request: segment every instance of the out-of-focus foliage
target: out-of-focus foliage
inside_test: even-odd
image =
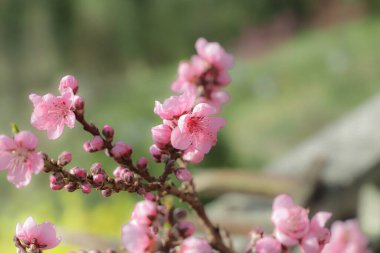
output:
[[[46,151],[53,157],[57,157],[59,151],[68,150],[73,152],[74,159],[72,164],[89,168],[94,159],[103,163],[109,173],[117,166],[101,154],[86,154],[81,151],[81,144],[90,137],[80,129],[66,130],[60,140],[47,142],[46,133],[38,132],[30,126],[31,103],[26,99],[29,93],[56,93],[60,77],[69,73],[75,75],[80,83],[80,94],[86,98],[86,117],[100,126],[107,123],[113,125],[117,131],[115,136],[134,146],[134,157],[148,155],[147,150],[151,143],[150,128],[160,121],[153,113],[154,100],[162,100],[170,95],[169,84],[175,79],[177,62],[190,56],[194,52],[193,43],[201,35],[212,41],[220,41],[229,51],[233,51],[234,40],[247,25],[265,22],[284,10],[291,10],[300,19],[306,18],[315,1],[254,1],[246,0],[236,1],[218,0],[210,1],[172,0],[98,1],[82,0],[60,1],[42,1],[2,0],[0,11],[0,133],[10,134],[9,122],[16,121],[22,129],[32,129],[40,137],[39,149]],[[230,88],[232,99],[222,112],[228,123],[223,130],[217,147],[210,153],[202,167],[230,166],[235,167],[258,168],[284,152],[334,119],[358,105],[374,93],[380,91],[379,80],[380,55],[376,54],[380,37],[380,19],[370,18],[361,21],[337,26],[325,31],[304,31],[265,56],[252,60],[237,58],[237,64],[232,74],[233,82]],[[29,214],[39,221],[49,220],[65,230],[86,231],[91,233],[119,237],[121,224],[127,222],[135,197],[125,194],[104,199],[95,192],[85,198],[80,192],[70,193],[49,191],[47,174],[34,177],[29,188],[17,190],[7,182],[5,173],[1,173],[0,238],[1,251],[14,252],[11,239],[17,221],[23,221]],[[61,247],[50,252],[67,252],[67,248]],[[161,168],[153,165],[154,174],[160,173]]]

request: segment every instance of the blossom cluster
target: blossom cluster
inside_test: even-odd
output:
[[[308,214],[308,210],[295,204],[293,200],[290,196],[284,194],[276,197],[273,204],[273,209],[271,219],[275,229],[273,235],[264,235],[264,232],[259,229],[253,230],[251,241],[247,248],[247,252],[266,253],[282,253],[289,252],[290,249],[298,246],[302,253],[334,253],[338,252],[345,253],[368,253],[372,252],[368,248],[366,238],[361,231],[356,221],[352,220],[345,222],[335,222],[332,227],[332,231],[325,227],[326,223],[330,218],[332,214],[328,212],[317,212],[310,221]]]
[[[227,102],[229,98],[227,92],[221,89],[230,83],[230,78],[227,71],[233,66],[233,57],[229,54],[216,42],[209,42],[201,37],[196,43],[196,48],[197,54],[192,56],[191,60],[180,63],[178,70],[178,76],[172,85],[172,91],[183,94],[176,96],[172,96],[161,103],[156,101],[154,111],[163,121],[163,123],[152,128],[152,135],[154,143],[150,149],[151,154],[157,162],[163,161],[177,152],[184,161],[195,163],[199,163],[204,159],[204,155],[208,153],[212,146],[216,145],[218,132],[225,124],[224,118],[212,116],[220,111],[222,105]]]

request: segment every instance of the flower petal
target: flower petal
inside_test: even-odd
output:
[[[187,149],[190,145],[191,143],[191,135],[186,132],[181,132],[178,126],[172,131],[171,138],[171,142],[174,148],[178,149],[183,150]]]

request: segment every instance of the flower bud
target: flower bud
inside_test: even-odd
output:
[[[152,145],[149,150],[150,153],[153,158],[156,162],[161,162],[162,155],[162,151],[155,145]]]
[[[91,184],[87,182],[86,182],[82,184],[81,187],[83,193],[88,194],[91,192],[92,188]]]
[[[83,180],[84,179],[86,178],[87,174],[86,170],[82,168],[76,167],[75,167],[70,170],[70,174],[71,174]]]
[[[152,137],[155,144],[160,147],[164,147],[166,145],[170,143],[171,133],[172,131],[170,127],[166,125],[162,124],[157,126],[156,126],[151,129]]]
[[[119,179],[123,178],[124,173],[126,172],[126,168],[122,166],[118,166],[113,172],[114,177],[117,178],[121,178]]]
[[[90,144],[93,150],[97,151],[103,149],[104,145],[103,139],[99,136],[95,136],[90,142]]]
[[[151,192],[147,192],[144,194],[144,198],[145,200],[154,201],[156,200],[156,196],[152,193]]]
[[[109,125],[105,125],[102,130],[102,132],[107,141],[112,141],[114,136],[114,131],[113,127]]]
[[[78,83],[74,76],[68,75],[62,78],[59,85],[59,90],[61,93],[66,89],[70,87],[75,95],[77,93],[79,88]]]
[[[192,180],[192,176],[189,170],[185,168],[180,168],[175,170],[175,175],[177,179],[183,182],[188,182]]]
[[[51,174],[49,179],[50,181],[50,188],[53,190],[61,190],[64,186],[65,185],[63,179],[63,175],[60,173],[54,173],[52,176]]]
[[[102,168],[102,167],[101,163],[94,163],[93,165],[92,163],[90,170],[93,175],[100,174],[104,172]]]
[[[213,251],[211,247],[205,239],[202,239],[194,237],[190,237],[183,241],[180,247],[180,253],[203,252],[201,253],[212,253]]]
[[[112,194],[112,190],[110,189],[104,189],[106,190],[102,190],[101,193],[103,197],[110,197]]]
[[[113,148],[111,149],[111,153],[114,157],[119,158],[125,156],[129,157],[132,153],[132,147],[130,145],[123,143],[125,142],[120,141],[119,142],[115,144]]]
[[[134,177],[134,173],[128,170],[127,169],[123,175],[123,178],[127,184],[128,182],[129,184],[133,182]]]
[[[83,115],[84,111],[84,108],[85,104],[83,98],[79,96],[75,96],[74,101],[74,106],[75,110],[79,115]]]
[[[138,169],[144,171],[142,170],[146,170],[148,162],[147,158],[143,157],[142,157],[138,159],[137,163],[137,167]]]
[[[96,185],[101,185],[103,184],[105,179],[103,174],[97,174],[93,176],[93,180]]]
[[[70,163],[72,159],[72,155],[69,151],[65,151],[61,153],[58,158],[58,165],[63,166],[64,166]]]
[[[78,184],[73,182],[69,182],[69,183],[64,186],[64,187],[68,192],[72,192],[76,190],[78,188]]]
[[[195,227],[193,223],[189,221],[180,221],[178,224],[177,229],[181,237],[186,238],[192,235],[195,231]]]
[[[83,147],[82,145],[84,151],[88,153],[92,152],[92,148],[90,142],[91,141],[87,141],[83,143]]]

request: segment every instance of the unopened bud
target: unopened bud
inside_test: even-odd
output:
[[[186,238],[192,235],[195,231],[195,227],[193,223],[189,221],[181,221],[180,223],[179,221],[177,228],[180,235],[184,238]]]
[[[185,168],[179,168],[175,170],[175,175],[177,179],[183,182],[188,182],[192,180],[192,176],[189,170]]]
[[[74,103],[75,110],[78,114],[83,115],[84,111],[84,108],[85,104],[83,98],[79,96],[75,96]]]
[[[156,197],[153,193],[149,192],[146,192],[144,195],[144,199],[147,200],[152,201],[156,201]]]
[[[101,163],[96,163],[92,164],[92,165],[90,169],[91,173],[94,175],[103,173],[103,171]]]
[[[69,183],[64,186],[64,187],[68,192],[72,192],[76,190],[78,188],[78,184],[73,182],[69,182]]]
[[[114,157],[119,158],[124,156],[129,157],[132,153],[132,147],[130,145],[123,143],[125,142],[120,141],[119,142],[115,144],[113,148],[111,149],[111,153]]]
[[[112,194],[112,190],[110,189],[104,189],[106,190],[102,190],[101,193],[103,197],[110,197]]]
[[[68,75],[62,78],[59,85],[59,91],[62,93],[65,89],[69,88],[72,89],[73,93],[75,94],[77,93],[79,88],[78,83],[74,76]]]
[[[93,180],[96,185],[102,185],[104,181],[104,179],[105,179],[103,174],[97,174],[93,176]]]
[[[142,157],[138,159],[137,164],[137,168],[142,171],[145,170],[146,170],[148,162],[147,158],[143,157]]]
[[[92,188],[91,184],[87,182],[86,182],[82,184],[81,187],[83,193],[88,194],[91,192]]]
[[[130,183],[132,183],[134,178],[134,173],[130,171],[127,170],[123,175],[123,180],[124,178],[125,182]]]
[[[70,163],[72,159],[72,155],[69,151],[65,151],[61,153],[58,158],[58,165],[63,166],[64,166]]]
[[[161,162],[162,155],[162,151],[155,145],[152,145],[149,150],[150,153],[153,158],[156,162]]]
[[[112,141],[114,136],[114,131],[113,127],[109,125],[105,125],[102,130],[102,132],[107,141]]]
[[[157,126],[156,126],[151,129],[152,137],[153,140],[156,145],[160,147],[164,147],[168,144],[170,143],[172,129],[170,127],[164,124],[162,124]]]
[[[113,174],[115,178],[119,178],[121,179],[126,171],[126,168],[122,166],[118,166],[113,172]]]
[[[75,167],[70,170],[70,174],[71,174],[83,180],[84,179],[86,178],[87,174],[86,170],[82,168],[76,167]]]

